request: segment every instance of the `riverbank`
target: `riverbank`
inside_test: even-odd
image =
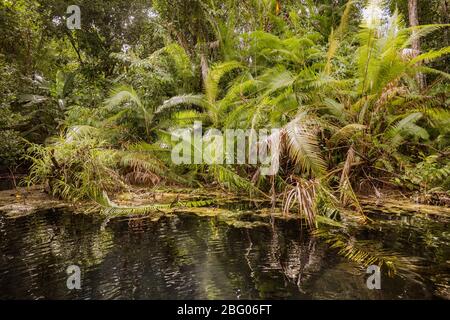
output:
[[[176,189],[158,189],[136,188],[127,192],[109,196],[111,201],[119,207],[143,207],[151,205],[161,206],[157,211],[168,213],[179,211],[192,211],[201,214],[216,215],[224,212],[229,205],[235,207],[240,203],[243,208],[247,205],[247,207],[260,208],[259,213],[265,214],[269,211],[279,215],[278,209],[268,210],[270,204],[266,201],[256,199],[244,199],[232,194],[227,194],[223,190],[187,189],[182,188]],[[49,209],[58,209],[67,208],[80,213],[93,208],[96,204],[92,202],[69,202],[57,199],[46,193],[40,185],[30,187],[0,191],[0,211],[10,217],[18,217]],[[360,196],[359,200],[364,210],[374,213],[395,214],[403,213],[450,217],[450,207],[423,204],[415,202],[411,198],[404,195],[392,193],[380,199],[374,196]],[[205,208],[214,209],[209,211]]]
[[[4,190],[0,191],[0,211],[10,217],[19,217],[34,213],[40,210],[44,210],[54,208],[63,208],[73,206],[73,204],[59,200],[45,193],[42,187],[38,186],[32,186],[32,187],[12,189],[13,190]]]

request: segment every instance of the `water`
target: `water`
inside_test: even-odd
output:
[[[6,190],[10,190],[14,188],[14,184],[12,180],[10,179],[4,179],[4,178],[0,176],[0,191]]]
[[[0,299],[407,299],[421,299],[442,298],[447,290],[449,250],[448,221],[418,220],[411,217],[380,218],[375,228],[355,231],[356,238],[377,240],[384,248],[393,249],[407,256],[421,258],[422,269],[419,277],[408,275],[389,277],[383,272],[381,290],[369,290],[366,285],[367,274],[365,268],[342,257],[321,240],[310,236],[296,221],[277,221],[272,225],[249,228],[237,228],[215,218],[183,214],[167,217],[154,221],[150,218],[113,218],[106,226],[100,216],[76,214],[65,211],[50,210],[19,218],[10,219],[0,213]],[[81,267],[81,290],[68,290],[66,268],[73,263]]]

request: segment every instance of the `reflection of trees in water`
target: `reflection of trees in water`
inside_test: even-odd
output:
[[[94,285],[99,289],[95,294],[104,296],[107,291],[109,297],[127,297],[142,298],[146,297],[167,298],[255,298],[273,295],[274,282],[284,283],[284,278],[280,274],[283,264],[286,268],[294,270],[299,261],[296,241],[286,241],[289,245],[288,255],[296,255],[284,261],[278,259],[275,263],[270,253],[270,246],[275,244],[269,241],[270,231],[266,228],[256,230],[236,229],[210,218],[186,217],[162,218],[157,224],[139,225],[128,223],[126,230],[116,224],[115,235],[115,246],[97,271],[102,275],[95,279],[110,279]],[[271,264],[276,264],[275,267],[266,267]]]
[[[213,218],[183,217],[164,218],[158,224],[145,219],[125,219],[113,221],[105,230],[101,230],[92,217],[57,213],[47,213],[6,221],[4,217],[0,217],[0,297],[25,297],[32,298],[47,297],[150,298],[246,298],[299,297],[312,296],[318,298],[368,298],[381,297],[381,292],[367,291],[365,284],[365,270],[349,263],[340,261],[330,262],[330,256],[325,256],[325,247],[315,239],[301,233],[297,225],[290,226],[273,224],[271,229],[260,227],[250,229],[229,227]],[[415,225],[410,225],[408,234],[383,225],[383,229],[371,232],[368,236],[378,239],[383,238],[390,246],[399,246],[405,252],[411,238],[415,241],[408,250],[423,252],[424,236]],[[383,281],[383,298],[407,297],[429,297],[428,288],[422,283],[395,279]],[[446,297],[448,290],[445,262],[446,250],[441,247],[441,242],[431,243],[427,240],[427,245],[433,247],[426,253],[437,262],[444,262],[438,266],[443,270],[432,269],[439,294]],[[80,265],[83,273],[82,292],[75,294],[68,291],[65,286],[65,268],[72,263]],[[445,227],[433,226],[435,232],[444,232]]]
[[[311,277],[311,275],[315,274],[323,267],[325,254],[323,248],[319,246],[316,239],[306,234],[302,233],[300,229],[295,230],[296,226],[290,228],[285,225],[280,227],[273,223],[269,234],[270,236],[267,242],[267,252],[265,257],[262,257],[263,263],[268,266],[269,271],[278,272],[283,275],[286,282],[295,286],[300,294],[305,292],[302,287]],[[250,258],[251,248],[253,245],[251,238],[249,237],[250,242],[249,249],[246,254],[249,267],[252,263]],[[262,277],[253,279],[257,282],[261,281]],[[286,234],[286,230],[293,231],[293,234]],[[262,263],[254,261],[253,263]],[[268,271],[263,268],[263,271]]]
[[[6,222],[0,216],[0,298],[144,298],[169,299],[198,298],[239,298],[243,299],[262,298],[340,298],[345,291],[348,298],[375,297],[376,292],[369,292],[365,286],[365,273],[353,265],[326,253],[328,248],[317,239],[301,232],[298,224],[293,222],[274,222],[271,227],[237,228],[226,224],[215,218],[201,218],[194,216],[163,217],[157,222],[142,218],[131,219],[123,218],[111,220],[106,228],[100,228],[101,222],[89,216],[55,213],[48,213],[21,218]],[[78,264],[82,270],[82,290],[77,292],[67,291],[65,270],[69,264]],[[400,294],[409,295],[413,289],[425,297],[424,292],[399,282],[383,283],[383,297],[390,298]]]
[[[0,251],[2,255],[0,262],[0,297],[19,298],[47,298],[68,296],[70,292],[66,289],[66,268],[73,263],[80,266],[83,272],[101,263],[108,251],[111,244],[112,234],[110,230],[100,231],[91,217],[50,211],[19,218],[3,221],[0,231]]]
[[[144,220],[140,222],[111,222],[110,227],[114,229],[115,242],[111,252],[99,268],[96,277],[92,276],[96,290],[93,294],[105,298],[116,298],[121,297],[138,298],[176,299],[194,297],[208,297],[203,289],[205,280],[205,273],[209,274],[208,238],[213,232],[207,223],[208,219],[181,219],[177,217],[161,218],[157,224]]]
[[[298,226],[290,227],[273,225],[272,229],[261,227],[250,229],[231,227],[213,218],[185,217],[166,217],[157,222],[139,218],[133,219],[122,218],[110,221],[106,228],[101,228],[101,223],[88,216],[56,213],[47,213],[19,219],[13,223],[3,224],[0,230],[2,254],[1,270],[19,269],[0,280],[3,296],[35,298],[43,297],[90,298],[253,298],[299,296],[303,285],[321,266],[323,251],[312,238],[298,234]],[[69,292],[65,285],[67,277],[65,270],[70,263],[80,265],[82,272],[82,290],[78,292]]]
[[[287,253],[287,257],[281,261],[281,267],[284,274],[289,281],[296,284],[300,292],[305,293],[301,286],[310,279],[312,274],[316,274],[321,268],[323,264],[324,250],[319,249],[316,239],[309,236],[304,242],[296,242],[292,241],[288,246]]]
[[[202,269],[199,275],[203,282],[199,284],[199,290],[207,291],[212,296],[239,298],[269,298],[302,297],[302,285],[310,279],[311,275],[318,272],[323,264],[324,250],[315,239],[299,234],[298,226],[277,226],[273,225],[271,229],[264,227],[259,227],[251,229],[241,228],[231,228],[210,219],[209,224],[210,229],[205,233],[204,239],[207,250],[206,258],[196,262]]]

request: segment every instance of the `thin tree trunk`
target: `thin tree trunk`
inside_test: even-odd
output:
[[[17,190],[17,185],[15,176],[12,169],[9,167],[8,169],[15,189]]]
[[[442,4],[443,15],[442,13],[441,16],[441,23],[446,24],[448,23],[449,19],[448,9],[449,7],[448,0],[444,0]],[[445,44],[447,46],[449,45],[448,28],[444,28],[444,32]]]
[[[408,4],[409,22],[411,27],[415,27],[419,25],[418,14],[417,0],[408,0]],[[420,53],[421,47],[420,43],[420,39],[415,37],[412,43],[413,55],[416,56]],[[418,74],[417,75],[417,79],[420,89],[424,89],[425,83],[424,75],[420,73]]]
[[[207,55],[203,52],[200,55],[201,74],[202,76],[203,86],[205,87],[207,79],[208,71],[209,68],[208,65]]]
[[[69,30],[68,32],[66,29],[66,33],[71,44],[73,48],[77,55],[80,65],[82,65],[84,64],[82,59],[80,51],[77,47],[73,38],[73,37]]]

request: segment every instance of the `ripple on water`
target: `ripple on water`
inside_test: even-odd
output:
[[[323,243],[301,231],[299,225],[294,221],[278,223],[272,228],[261,227],[252,229],[237,228],[211,218],[188,215],[165,217],[156,222],[148,218],[114,218],[102,229],[102,219],[94,216],[79,215],[61,211],[49,211],[14,219],[8,219],[0,215],[0,299],[200,299],[319,298],[323,299],[346,298],[421,298],[433,297],[433,286],[429,280],[419,283],[397,277],[393,279],[383,278],[383,290],[377,292],[369,291],[365,285],[365,269],[339,257]],[[421,228],[421,221],[407,221],[410,229],[399,229],[399,224],[406,222],[400,219],[385,222],[364,237],[379,240],[384,246],[398,249],[427,257],[421,245],[411,249],[404,230],[409,232],[419,244],[428,241],[432,248],[433,241],[442,244],[442,237],[427,236]],[[73,264],[79,265],[82,273],[82,290],[69,291],[66,286],[66,268]],[[438,258],[429,257],[427,262],[436,267],[441,266]]]

